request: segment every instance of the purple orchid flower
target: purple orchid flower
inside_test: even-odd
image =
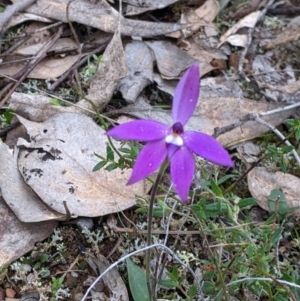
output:
[[[151,120],[138,120],[129,122],[115,127],[108,131],[107,135],[117,139],[127,140],[142,141],[148,142],[140,152],[133,167],[133,171],[127,185],[133,184],[147,177],[157,170],[167,157],[170,161],[170,167],[171,177],[175,190],[183,202],[187,202],[188,195],[195,169],[195,165],[194,154],[214,163],[220,165],[231,167],[234,165],[227,151],[215,139],[208,135],[200,132],[190,131],[184,131],[184,126],[192,115],[195,109],[199,95],[199,85],[200,77],[198,64],[193,64],[184,74],[176,88],[172,109],[172,116],[174,124],[170,127],[162,123]]]

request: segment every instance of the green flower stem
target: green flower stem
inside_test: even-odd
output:
[[[168,165],[168,161],[166,159],[161,166],[158,173],[157,177],[152,188],[150,200],[149,204],[148,215],[147,237],[147,246],[151,245],[152,232],[152,228],[153,208],[155,199],[159,185],[159,184]],[[151,253],[151,249],[146,250],[146,278],[149,295],[149,301],[155,301],[156,299],[155,295],[155,291],[152,285],[151,280],[150,267]]]

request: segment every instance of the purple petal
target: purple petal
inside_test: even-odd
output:
[[[156,140],[161,139],[166,136],[169,127],[159,122],[151,120],[135,120],[115,127],[110,130],[106,132],[107,135],[117,139],[127,140],[144,141],[152,141]]]
[[[171,168],[171,178],[174,185],[175,190],[183,202],[187,202],[188,195],[193,177],[195,168],[195,163],[193,154],[189,150],[188,148],[184,147],[180,147],[180,149],[174,153],[170,159],[171,163],[170,170]]]
[[[132,173],[127,185],[133,184],[145,178],[150,175],[159,168],[165,159],[167,155],[167,148],[164,139],[156,141],[152,141],[146,144],[139,154],[134,165]]]
[[[185,73],[179,82],[176,88],[172,108],[172,115],[174,123],[179,122],[183,125],[185,125],[190,117],[191,117],[194,111],[198,101],[199,95],[200,78],[199,69],[199,64],[193,64]]]
[[[195,132],[185,132],[183,136],[184,143],[191,151],[207,160],[220,165],[226,166],[233,167],[234,165],[228,153],[219,142],[218,142],[212,137],[203,133]]]

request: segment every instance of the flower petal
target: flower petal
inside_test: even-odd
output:
[[[135,120],[115,127],[107,131],[107,135],[117,139],[127,140],[144,141],[152,141],[156,140],[161,139],[166,136],[169,128],[168,126],[162,123],[156,121],[150,120]]]
[[[203,157],[205,159],[217,164],[225,166],[233,167],[234,165],[228,153],[219,142],[212,137],[203,133],[195,132],[185,132],[183,136],[184,144],[185,142],[186,147],[199,156]]]
[[[160,139],[162,140],[152,141],[146,144],[139,154],[134,165],[132,173],[127,185],[133,184],[145,178],[153,173],[162,164],[165,159],[167,155],[167,148],[164,139]]]
[[[170,159],[171,163],[170,167],[171,173],[171,178],[174,185],[175,190],[183,202],[187,202],[188,195],[195,169],[195,164],[194,157],[192,153],[187,147],[180,147],[172,156]]]
[[[185,73],[179,82],[176,88],[172,108],[172,115],[174,123],[179,122],[183,125],[185,125],[190,117],[191,117],[194,111],[198,101],[199,95],[200,79],[199,68],[199,64],[193,64]]]

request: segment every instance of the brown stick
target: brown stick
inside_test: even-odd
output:
[[[36,57],[23,68],[23,70],[25,70],[24,74],[20,77],[17,83],[15,83],[11,90],[8,93],[1,101],[0,103],[0,107],[2,107],[16,89],[21,83],[28,75],[39,63],[42,60],[47,56],[47,51],[51,48],[61,35],[63,30],[63,26],[61,26],[58,30],[58,31],[55,35],[52,40],[45,45]]]
[[[35,2],[35,0],[23,0],[17,2],[12,5],[7,6],[4,12],[0,14],[0,35],[3,35],[5,30],[4,26],[9,20],[16,12],[22,11],[29,6]]]
[[[86,56],[74,65],[67,71],[55,82],[51,85],[50,90],[50,91],[54,91],[69,75],[73,70],[75,70],[85,64],[89,57],[90,56],[98,53],[104,51],[109,42],[110,41],[108,41],[97,48],[91,52],[87,54],[86,55]]]

